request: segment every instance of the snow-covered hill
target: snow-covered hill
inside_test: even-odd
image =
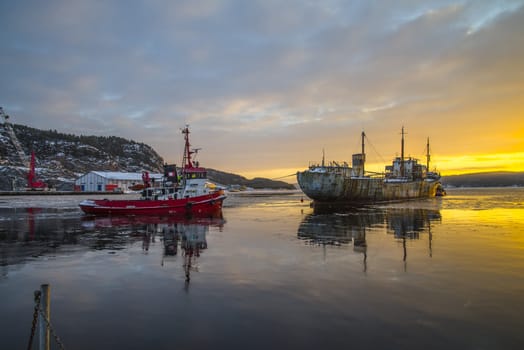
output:
[[[76,178],[84,173],[95,170],[106,171],[140,172],[146,170],[152,172],[162,172],[163,159],[149,145],[113,136],[109,137],[93,136],[80,136],[60,133],[55,130],[41,130],[21,125],[14,124],[10,125],[26,157],[23,160],[15,146],[16,142],[10,134],[7,125],[2,123],[0,127],[0,191],[6,191],[25,187],[27,183],[28,163],[32,151],[35,151],[37,178],[58,190],[72,190]]]

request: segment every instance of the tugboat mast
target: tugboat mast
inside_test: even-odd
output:
[[[182,165],[183,163],[184,168],[193,168],[193,165],[191,159],[191,154],[194,153],[190,151],[189,135],[190,131],[189,132],[188,124],[183,130],[182,128],[182,132],[184,135],[185,143],[185,147],[183,156],[183,160]]]

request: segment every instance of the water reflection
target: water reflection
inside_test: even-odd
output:
[[[161,266],[175,262],[178,256],[182,257],[186,283],[189,283],[192,271],[198,271],[197,260],[203,250],[207,249],[207,244],[206,235],[208,234],[210,226],[216,227],[221,231],[225,222],[220,212],[217,216],[202,218],[158,217],[145,216],[123,217],[86,217],[83,222],[84,227],[101,231],[110,228],[114,234],[116,228],[117,237],[128,231],[131,238],[136,237],[141,238],[142,242],[142,249],[144,253],[148,253],[151,243],[155,243],[157,238],[162,242],[163,249],[162,254]],[[114,245],[115,241],[114,238],[109,241]],[[99,241],[103,236],[97,235]]]
[[[77,213],[72,215],[70,211],[45,208],[0,208],[0,255],[1,277],[8,276],[8,268],[44,256],[53,256],[59,253],[66,253],[72,250],[81,248],[78,238],[83,232]]]
[[[419,240],[421,232],[427,232],[429,239],[429,255],[432,256],[431,242],[432,242],[431,224],[441,220],[440,211],[435,209],[411,208],[401,208],[389,207],[387,208],[352,208],[328,210],[317,210],[313,213],[305,216],[298,229],[297,236],[308,244],[323,245],[353,245],[353,251],[364,253],[364,262],[366,261],[368,244],[366,238],[366,231],[373,228],[385,227],[387,233],[392,234],[395,239],[402,241],[404,253],[403,260],[406,261],[407,255],[406,240]]]
[[[389,233],[393,234],[395,238],[420,239],[420,233],[425,231],[431,228],[431,222],[441,222],[441,216],[440,211],[418,208],[388,208],[385,216]]]
[[[419,239],[421,232],[428,232],[428,240],[429,256],[432,257],[432,238],[431,226],[432,222],[441,223],[441,215],[438,210],[418,209],[403,209],[390,209],[386,217],[388,232],[393,234],[395,238],[402,241],[403,251],[403,261],[406,262],[407,258],[407,253],[406,240],[413,239]]]
[[[213,217],[204,218],[168,217],[94,217],[80,216],[77,211],[47,209],[23,208],[10,209],[2,208],[0,214],[0,255],[1,277],[7,277],[9,271],[30,261],[68,254],[78,254],[91,250],[107,250],[109,254],[116,254],[117,251],[129,248],[141,242],[141,247],[144,254],[148,254],[151,244],[161,240],[163,246],[162,265],[165,259],[179,254],[185,258],[184,267],[186,271],[186,280],[189,281],[191,271],[195,266],[195,259],[199,257],[202,250],[207,248],[206,235],[211,225],[221,229],[225,222],[221,213]]]
[[[190,280],[191,271],[198,271],[197,259],[199,258],[202,250],[207,249],[207,243],[206,236],[209,231],[209,225],[216,226],[221,230],[225,221],[220,218],[214,218],[211,220],[202,221],[202,219],[197,221],[178,222],[160,225],[155,227],[156,232],[161,232],[163,243],[163,255],[161,265],[175,261],[180,249],[180,254],[183,258],[183,264],[185,275],[185,280],[187,284]]]
[[[357,246],[366,247],[365,236],[366,228],[383,223],[385,219],[385,213],[379,210],[353,209],[355,210],[340,212],[319,212],[315,211],[313,214],[306,215],[299,227],[298,232],[298,237],[305,240],[308,244],[337,245],[348,244],[355,241],[358,242]]]

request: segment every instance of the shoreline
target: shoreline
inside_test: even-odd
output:
[[[73,195],[120,195],[125,194],[121,192],[117,192],[109,191],[111,192],[97,191],[86,192],[78,191],[0,191],[0,196],[44,196]]]

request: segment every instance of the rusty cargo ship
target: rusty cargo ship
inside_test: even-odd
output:
[[[362,153],[353,154],[351,167],[345,162],[341,164],[335,162],[325,165],[324,158],[321,164],[311,166],[305,171],[297,172],[297,181],[303,192],[316,203],[337,203],[352,204],[382,202],[417,198],[432,197],[440,194],[442,190],[439,173],[429,171],[430,154],[429,149],[429,138],[427,142],[427,165],[420,164],[418,160],[410,157],[404,157],[404,128],[402,128],[401,156],[394,159],[391,165],[386,165],[384,173],[374,173],[365,171],[365,132],[361,133],[362,143]]]

